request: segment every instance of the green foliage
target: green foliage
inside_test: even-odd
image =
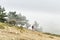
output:
[[[24,16],[20,14],[16,14],[16,11],[12,12],[11,10],[6,16],[5,10],[5,8],[2,8],[0,5],[0,22],[4,22],[8,23],[8,22],[13,25],[17,24],[21,24],[19,25],[24,26],[28,21],[25,16]],[[6,17],[8,18],[6,20],[5,16]],[[27,23],[27,25],[28,25],[28,24]]]
[[[26,24],[27,22],[26,17],[21,15],[22,14],[16,14],[16,12],[9,12],[8,15],[9,21],[14,20],[12,19],[16,20],[17,25],[18,24],[21,24],[22,26]]]
[[[26,24],[28,21],[25,16],[20,15],[22,14],[17,14],[18,18],[16,21],[17,21],[17,23],[22,25],[22,26]]]
[[[15,10],[14,12],[9,12],[8,15],[9,20],[14,19],[17,17]]]
[[[2,22],[6,21],[6,19],[0,18],[0,22]]]
[[[4,13],[5,9],[0,6],[0,22],[3,22],[7,20],[5,19],[3,18],[7,16],[6,13]]]

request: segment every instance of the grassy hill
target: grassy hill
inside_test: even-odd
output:
[[[6,23],[0,23],[0,40],[60,40],[60,37],[55,36],[53,35],[49,35],[45,33],[35,31],[29,30],[25,28],[14,26],[11,25]]]

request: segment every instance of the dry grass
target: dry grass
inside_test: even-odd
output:
[[[60,40],[60,37],[58,37],[50,35],[45,34],[41,32],[34,31],[23,28],[22,28],[15,26],[9,25],[5,23],[0,23],[0,26],[5,28],[1,29],[0,30],[0,40]],[[10,28],[10,26],[11,26],[11,27]]]

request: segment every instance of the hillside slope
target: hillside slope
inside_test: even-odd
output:
[[[30,30],[23,28],[23,29],[13,26],[10,25],[5,23],[0,23],[0,40],[60,40],[60,37],[57,37],[45,34],[41,32],[38,32]]]

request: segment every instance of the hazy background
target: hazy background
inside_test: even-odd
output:
[[[26,16],[30,23],[33,24],[34,21],[36,20],[40,25],[41,26],[43,27],[43,31],[45,32],[56,33],[60,34],[60,0],[0,0],[0,5],[4,7],[5,7],[5,8],[7,12],[11,10],[12,11],[17,11],[17,14],[19,12],[20,13],[21,11],[21,14]]]

